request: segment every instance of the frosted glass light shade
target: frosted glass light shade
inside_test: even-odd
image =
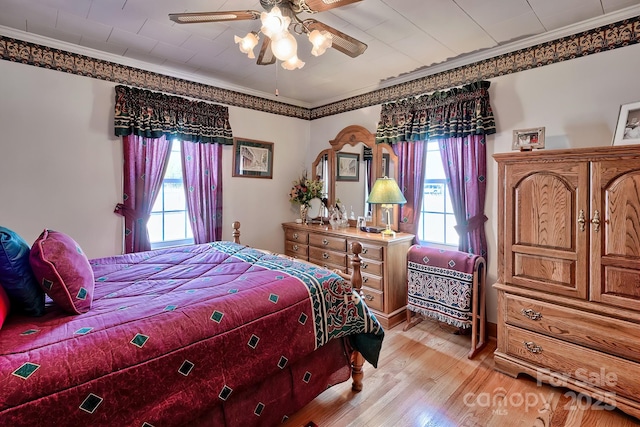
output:
[[[329,32],[325,31],[313,30],[309,35],[309,40],[313,46],[311,53],[315,56],[319,56],[323,54],[328,48],[332,46],[332,36]]]
[[[239,48],[242,53],[248,54],[248,57],[253,59],[255,56],[253,50],[258,43],[259,38],[256,33],[250,32],[243,38],[236,36],[234,37],[235,43],[239,43]]]
[[[294,55],[293,57],[288,60],[282,62],[281,66],[285,69],[289,70],[293,70],[301,68],[305,65],[305,62],[301,61],[297,56],[298,55]]]
[[[261,12],[261,19],[262,25],[261,32],[270,38],[284,31],[286,31],[290,24],[291,20],[289,17],[283,17],[280,9],[275,5],[270,12]]]
[[[294,36],[287,31],[276,35],[272,38],[271,48],[273,53],[276,58],[282,61],[286,61],[297,55],[297,42]]]

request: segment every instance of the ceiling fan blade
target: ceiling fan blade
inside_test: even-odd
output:
[[[309,30],[328,31],[333,36],[332,45],[331,47],[353,58],[354,58],[364,53],[368,46],[364,43],[330,26],[312,19],[304,20],[304,24]]]
[[[270,47],[271,43],[271,39],[265,36],[257,59],[257,65],[268,65],[272,64],[276,62],[276,58],[273,53]]]
[[[229,21],[246,20],[255,20],[260,18],[260,12],[251,10],[247,10],[245,11],[233,11],[211,12],[179,13],[172,13],[168,15],[171,21],[182,24],[216,22]]]
[[[307,8],[313,11],[317,12],[321,12],[353,3],[361,1],[362,0],[294,0],[295,3],[297,1],[303,9]]]

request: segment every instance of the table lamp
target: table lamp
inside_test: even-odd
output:
[[[394,204],[405,204],[407,201],[396,182],[393,178],[385,177],[376,180],[370,193],[367,200],[367,203],[376,204],[380,204],[383,209],[386,209],[387,213],[386,229],[380,233],[384,236],[389,236],[393,237],[396,233],[391,228],[391,218],[390,211],[393,207]]]

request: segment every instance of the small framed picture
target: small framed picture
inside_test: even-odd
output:
[[[634,102],[636,103],[626,104],[621,106],[615,133],[612,145],[619,145],[640,144],[640,102]]]
[[[545,145],[545,127],[537,127],[539,128],[522,129],[513,131],[513,141],[512,150],[528,151],[534,149],[542,149]]]
[[[234,138],[233,151],[233,177],[242,177],[265,178],[273,179],[273,143],[261,141],[239,138]]]
[[[359,154],[355,153],[346,153],[338,152],[336,156],[337,164],[336,181],[359,181]]]

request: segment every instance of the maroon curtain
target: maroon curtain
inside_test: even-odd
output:
[[[398,184],[404,195],[407,200],[406,204],[400,206],[400,212],[399,231],[415,234],[414,243],[420,243],[418,237],[418,230],[421,211],[424,188],[426,146],[426,142],[422,141],[406,142],[396,142],[392,147],[398,158],[398,172],[399,180]]]
[[[483,224],[488,220],[484,213],[486,186],[486,144],[484,135],[470,135],[465,137],[447,138],[441,141],[440,148],[445,173],[449,182],[450,195],[457,224],[455,228],[459,235],[459,243],[458,250],[483,256],[487,260],[487,243]]]
[[[487,219],[484,213],[486,182],[486,156],[485,135],[496,133],[495,122],[489,100],[490,81],[479,81],[458,88],[401,100],[383,105],[376,133],[376,142],[392,144],[397,153],[402,151],[396,145],[409,143],[413,144],[435,139],[442,140],[441,149],[445,171],[450,182],[454,213],[458,224],[456,228],[460,237],[459,250],[487,257],[487,248],[484,230],[484,223]],[[421,179],[412,170],[400,171],[400,180]],[[416,164],[416,168],[425,168]],[[408,178],[401,175],[410,174]]]
[[[182,142],[182,161],[184,181],[188,213],[195,243],[198,244],[222,240],[222,148],[221,144]]]
[[[124,176],[123,203],[117,205],[115,212],[125,217],[124,253],[146,251],[151,249],[147,228],[147,223],[158,192],[161,187],[164,175],[168,162],[171,143],[163,136],[156,138],[147,138],[133,135],[123,136]]]

